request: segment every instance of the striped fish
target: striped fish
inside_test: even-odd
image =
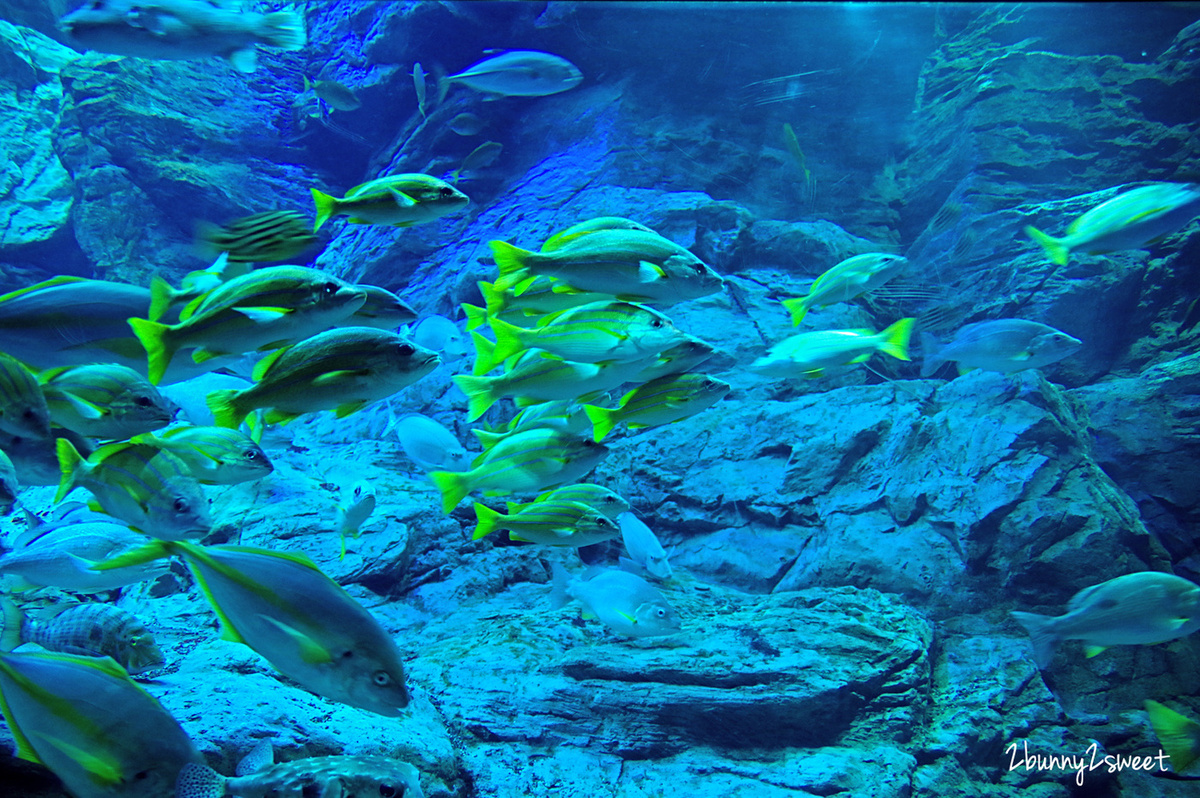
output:
[[[56,446],[57,439],[65,437],[86,457],[95,449],[91,440],[65,429],[56,427],[51,429],[52,437],[44,438],[36,438],[0,433],[0,451],[4,452],[13,464],[18,481],[25,486],[45,486],[58,485],[61,478]]]
[[[511,540],[537,543],[555,546],[580,547],[616,538],[621,533],[616,524],[600,511],[580,502],[556,501],[541,501],[523,505],[510,504],[507,516],[478,503],[474,504],[478,524],[472,538],[478,540],[498,529],[507,530]]]
[[[363,305],[350,316],[334,325],[339,327],[350,326],[371,327],[395,332],[400,326],[413,322],[417,317],[415,310],[391,291],[374,285],[359,285],[355,287],[366,291],[366,299]]]
[[[631,509],[628,502],[612,490],[599,485],[587,483],[580,483],[560,487],[539,496],[535,499],[534,503],[550,501],[561,502],[578,502],[597,509],[610,519],[616,521],[621,514]],[[509,512],[513,512],[514,508],[522,508],[529,505],[515,505],[510,503]]]
[[[16,503],[19,485],[15,467],[10,458],[0,449],[0,515],[9,515]]]
[[[204,223],[200,226],[199,238],[211,248],[228,253],[229,267],[232,271],[227,277],[237,276],[241,273],[236,264],[277,262],[290,259],[311,247],[317,240],[306,217],[299,212],[289,210],[263,212],[240,218],[224,226]]]
[[[10,650],[23,643],[33,643],[51,651],[94,657],[110,656],[133,676],[163,666],[165,660],[152,635],[137,617],[123,609],[106,603],[89,603],[72,606],[44,622],[32,620],[7,598],[0,601],[4,619],[3,635],[0,639],[0,650]]]
[[[157,435],[139,435],[131,442],[155,446],[176,455],[186,464],[193,477],[202,484],[233,484],[260,479],[273,471],[273,466],[264,450],[247,435],[239,430],[215,426],[183,426],[167,430]]]
[[[123,521],[144,534],[168,540],[202,537],[210,531],[208,504],[198,483],[185,463],[174,454],[146,444],[118,443],[102,447],[85,460],[68,440],[59,439],[57,446],[62,476],[55,502],[60,501],[75,487],[83,487],[92,492],[104,513]]]
[[[50,436],[50,413],[43,391],[36,378],[25,365],[10,355],[0,352],[0,431],[15,435],[43,438]]]
[[[622,397],[617,407],[610,409],[592,405],[583,406],[594,426],[594,438],[598,443],[618,424],[625,423],[631,428],[647,428],[673,423],[696,415],[724,397],[732,387],[727,383],[704,374],[683,374],[661,377],[634,389]]]
[[[140,374],[131,368],[117,364],[96,364],[63,367],[39,373],[53,423],[85,436],[113,440],[124,439],[167,426],[171,421],[173,413],[168,401]]]

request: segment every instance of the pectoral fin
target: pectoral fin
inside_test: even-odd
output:
[[[391,194],[395,198],[397,206],[401,208],[411,208],[417,206],[418,204],[413,198],[406,194],[395,189],[390,189]]]
[[[92,781],[105,788],[110,788],[121,783],[124,779],[120,764],[115,758],[79,748],[61,739],[34,732],[33,735],[83,767]]]
[[[286,634],[299,648],[301,659],[308,664],[326,664],[333,661],[332,654],[323,646],[304,633],[270,616],[260,615],[259,617]]]
[[[660,266],[646,261],[640,261],[638,271],[638,278],[641,283],[651,283],[666,278],[667,274]]]
[[[1084,649],[1086,658],[1093,658],[1106,650],[1106,646],[1085,645]]]
[[[237,307],[233,309],[242,314],[257,324],[265,324],[277,321],[291,313],[292,309],[280,307]]]

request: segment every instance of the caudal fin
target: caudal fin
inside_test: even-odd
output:
[[[921,348],[923,355],[923,359],[920,374],[923,378],[932,375],[946,360],[939,355],[943,345],[935,336],[929,333],[921,332]]]
[[[175,351],[169,340],[168,336],[171,328],[166,325],[146,319],[129,318],[127,322],[147,353],[149,381],[153,384],[158,384],[165,374]]]
[[[56,451],[60,468],[60,484],[54,500],[56,504],[61,501],[75,486],[76,473],[83,467],[84,458],[70,441],[65,438],[58,438],[56,444]]]
[[[178,775],[175,785],[175,798],[221,798],[226,795],[226,778],[208,766],[190,762],[183,766]]]
[[[618,410],[613,410],[593,405],[584,405],[584,410],[593,425],[593,437],[596,442],[600,442],[619,423],[617,418]]]
[[[470,489],[469,483],[463,473],[439,471],[429,473],[430,479],[442,494],[443,498],[443,512],[448,515],[454,510],[462,499],[466,497]]]
[[[899,320],[884,330],[881,334],[880,350],[898,359],[909,361],[908,346],[915,321],[915,318],[905,318]]]
[[[1026,226],[1023,231],[1044,249],[1050,261],[1063,267],[1068,263],[1069,249],[1062,241],[1047,234],[1032,226]]]
[[[496,402],[497,398],[493,391],[491,378],[468,375],[455,375],[452,379],[468,398],[468,422],[474,421],[480,417]]]
[[[337,213],[338,209],[338,199],[313,188],[310,188],[315,207],[316,217],[314,225],[314,233],[329,219]]]
[[[1144,704],[1152,726],[1164,750],[1170,758],[1173,770],[1178,773],[1184,772],[1200,755],[1200,724],[1158,702],[1147,700]]]
[[[259,31],[265,45],[294,51],[301,49],[306,45],[307,40],[303,16],[294,11],[284,10],[264,15]]]
[[[523,351],[527,348],[522,339],[525,330],[501,319],[493,317],[489,322],[496,339],[496,343],[491,353],[490,362],[492,367]]]
[[[1046,668],[1050,663],[1059,640],[1054,630],[1055,617],[1024,612],[1014,611],[1011,616],[1025,628],[1030,637],[1034,648],[1035,660],[1040,668]]]
[[[529,273],[524,259],[532,253],[502,240],[493,240],[489,244],[500,273],[493,285],[494,290],[503,292],[525,279]]]
[[[499,520],[505,516],[500,513],[480,503],[475,503],[474,508],[476,513],[477,523],[476,529],[472,537],[473,540],[479,540],[496,530]]]
[[[793,326],[798,326],[805,316],[808,310],[808,307],[804,297],[781,300],[782,304],[790,313]]]
[[[214,416],[214,422],[216,426],[238,429],[248,413],[237,406],[236,400],[241,392],[235,389],[222,389],[208,393],[206,400],[206,404]]]

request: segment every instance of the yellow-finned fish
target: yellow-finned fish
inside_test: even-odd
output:
[[[462,209],[469,203],[468,197],[450,184],[430,175],[415,173],[405,173],[379,178],[352,188],[340,199],[326,194],[314,188],[311,192],[316,209],[315,231],[332,217],[346,215],[352,224],[373,224],[406,227],[429,222]]]
[[[298,266],[277,266],[257,270],[223,284],[184,309],[177,324],[168,325],[137,318],[129,318],[129,324],[147,351],[149,378],[157,385],[176,352],[193,347],[192,361],[203,363],[219,356],[279,347],[316,333],[349,316],[365,303],[367,292],[325,272]],[[152,293],[170,290],[169,284],[157,279],[152,285]]]
[[[630,510],[630,505],[624,498],[610,489],[599,485],[587,483],[577,483],[556,488],[537,497],[533,503],[546,501],[567,502],[578,502],[597,509],[610,519],[616,521],[621,514]],[[513,512],[514,508],[520,509],[529,505],[516,505],[509,503],[509,513]]]
[[[17,757],[44,765],[62,780],[68,792],[76,798],[159,798],[171,795],[177,776],[186,763],[201,763],[201,757],[177,721],[112,659],[51,652],[0,653],[0,707],[17,743]]]
[[[658,378],[631,390],[620,399],[617,407],[611,409],[590,405],[583,406],[594,426],[594,439],[598,442],[604,439],[615,426],[623,423],[634,429],[654,427],[677,422],[695,415],[725,397],[731,387],[728,383],[704,374],[678,374]]]
[[[237,427],[254,409],[267,408],[265,423],[286,423],[305,413],[335,409],[339,418],[352,414],[371,402],[388,397],[432,372],[441,361],[437,354],[396,333],[365,327],[348,327],[328,330],[273,353],[259,362],[254,371],[255,385],[242,390],[227,389],[209,393],[208,403],[218,426]]]
[[[0,351],[0,430],[9,434],[41,438],[49,438],[51,417],[43,391],[35,375],[23,364],[13,357]]]
[[[589,292],[554,290],[556,286],[562,287],[562,283],[547,277],[539,277],[519,296],[511,289],[501,291],[496,289],[493,283],[481,281],[476,283],[485,302],[485,309],[479,309],[466,304],[462,305],[468,316],[467,330],[473,330],[489,321],[489,317],[499,317],[518,326],[527,327],[536,325],[537,316],[555,313],[585,304],[601,301],[617,301],[615,295]]]
[[[246,272],[246,264],[278,262],[291,259],[312,247],[318,240],[312,229],[311,223],[301,212],[291,210],[261,212],[237,219],[224,225],[201,222],[198,226],[197,236],[207,248],[228,254],[225,279],[232,279]]]
[[[352,111],[361,107],[362,102],[352,90],[340,82],[332,80],[324,80],[310,81],[306,75],[303,76],[304,91],[311,91],[331,108],[340,111]]]
[[[57,486],[62,478],[56,446],[58,438],[67,438],[83,456],[90,455],[95,446],[93,441],[63,428],[52,428],[52,438],[35,438],[0,433],[0,451],[4,452],[13,466],[17,481],[23,486]]]
[[[125,439],[167,426],[172,421],[173,411],[170,404],[146,378],[131,368],[116,363],[61,367],[41,372],[39,376],[53,423],[84,436],[112,440]]]
[[[386,716],[397,716],[410,700],[400,656],[390,635],[372,615],[306,557],[300,554],[238,546],[201,546],[186,542],[160,540],[96,566],[98,570],[139,564],[174,555],[183,558],[220,621],[224,638],[245,644],[266,658],[276,670],[320,696]]]
[[[474,459],[471,470],[460,472],[435,471],[428,475],[443,495],[443,513],[448,514],[473,490],[491,491],[498,494],[527,491],[536,491],[574,481],[591,471],[608,452],[607,448],[589,439],[582,439],[561,430],[546,428],[537,428],[507,436]]]
[[[1050,261],[1059,265],[1066,265],[1072,251],[1096,254],[1144,248],[1180,229],[1200,213],[1200,183],[1155,183],[1124,192],[1090,210],[1071,223],[1064,237],[1053,237],[1032,226],[1025,227],[1024,232],[1043,247]]]
[[[9,599],[3,598],[0,603],[4,619],[0,650],[10,650],[24,643],[34,643],[50,651],[93,657],[110,657],[133,676],[164,666],[165,659],[153,636],[138,618],[128,611],[111,604],[97,602],[73,605],[43,621],[31,619]]]
[[[579,547],[614,539],[620,534],[616,524],[599,510],[579,502],[555,501],[548,500],[521,505],[511,504],[506,515],[478,503],[474,505],[477,521],[473,539],[478,540],[497,530],[508,530],[510,540],[536,543],[554,546]]]
[[[202,484],[230,485],[260,479],[273,472],[273,465],[264,450],[247,435],[239,430],[216,426],[182,426],[167,430],[157,435],[138,435],[130,442],[154,446],[176,455],[187,467],[194,478]]]
[[[869,329],[853,330],[829,330],[798,334],[775,344],[766,355],[756,360],[750,367],[752,371],[770,377],[821,377],[827,368],[864,362],[879,351],[905,361],[909,360],[907,348],[914,322],[913,318],[904,318],[878,333]]]
[[[541,249],[543,253],[555,251],[583,236],[603,230],[637,230],[649,233],[656,233],[652,229],[635,221],[623,217],[605,216],[590,219],[577,223],[554,234],[543,243]]]
[[[783,306],[790,312],[793,326],[797,326],[811,308],[848,301],[880,287],[901,273],[908,266],[908,260],[902,256],[884,253],[867,253],[854,256],[839,263],[818,277],[813,283],[806,296],[782,300]]]
[[[83,487],[92,492],[103,511],[145,534],[166,539],[202,537],[210,531],[211,525],[207,502],[200,486],[182,460],[158,447],[126,442],[110,444],[95,451],[85,460],[68,440],[60,438],[56,444],[63,478],[54,501],[61,501],[75,486]]]

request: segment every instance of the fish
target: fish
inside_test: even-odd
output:
[[[593,469],[608,453],[607,448],[589,439],[582,439],[555,429],[536,428],[510,435],[482,453],[473,461],[471,469],[463,472],[433,471],[429,476],[443,496],[443,512],[448,515],[471,491],[480,490],[507,493],[540,490],[575,481]]]
[[[631,390],[621,398],[616,408],[606,408],[593,405],[584,405],[584,409],[593,424],[595,441],[601,442],[615,426],[623,423],[632,429],[650,428],[677,422],[695,415],[724,398],[731,388],[730,384],[708,375],[688,373],[660,377]]]
[[[304,86],[304,91],[311,91],[331,108],[340,111],[352,111],[361,107],[362,102],[352,90],[340,82],[331,80],[324,80],[310,81],[307,76],[303,76]]]
[[[622,300],[658,304],[668,304],[700,298],[721,291],[725,283],[722,278],[698,257],[685,248],[655,233],[640,230],[606,229],[583,235],[549,252],[529,252],[502,240],[489,241],[500,274],[494,284],[496,290],[514,289],[518,297],[539,276],[553,277],[563,282],[553,290],[568,292],[572,290],[610,294]]]
[[[490,319],[490,326],[496,337],[496,345],[489,356],[477,350],[477,373],[482,368],[484,373],[497,364],[527,349],[538,348],[567,360],[582,363],[644,360],[688,340],[688,336],[676,328],[664,314],[643,305],[618,301],[590,303],[543,317],[534,329],[520,328],[496,318]]]
[[[348,317],[334,324],[333,326],[347,326],[370,327],[394,332],[399,328],[416,320],[417,315],[414,309],[392,292],[378,286],[361,284],[354,287],[365,291],[366,299],[361,307]]]
[[[168,325],[139,318],[129,318],[129,325],[142,343],[148,355],[148,373],[152,384],[160,382],[176,352],[193,348],[192,360],[200,364],[222,355],[232,355],[260,349],[271,349],[306,338],[349,316],[366,302],[365,291],[325,272],[298,266],[277,266],[259,269],[227,282],[184,309],[177,324]],[[152,283],[152,292],[160,292],[169,288],[162,280]]]
[[[849,301],[880,287],[904,271],[908,265],[908,259],[901,256],[884,253],[868,253],[854,256],[839,263],[818,277],[811,286],[808,294],[802,297],[782,300],[782,305],[790,312],[793,326],[798,326],[811,308]]]
[[[527,350],[510,370],[495,376],[455,375],[452,380],[468,398],[468,422],[480,418],[498,399],[511,396],[530,402],[574,399],[596,394],[619,386],[640,370],[645,361],[621,362],[584,363],[569,361],[547,355],[538,350]],[[477,341],[477,347],[483,346],[483,342]]]
[[[486,94],[500,96],[544,96],[568,90],[576,86],[584,79],[578,67],[560,56],[536,51],[510,51],[483,60],[456,74],[447,76],[442,80],[446,84],[459,83]]]
[[[473,316],[469,309],[467,330],[472,330],[486,323],[492,317],[500,317],[519,326],[530,326],[535,323],[537,316],[554,313],[597,301],[617,301],[614,295],[605,293],[572,291],[555,291],[554,286],[561,286],[560,282],[547,277],[538,277],[519,296],[511,289],[498,291],[492,283],[482,281],[476,282],[487,307],[484,311]],[[464,304],[464,309],[471,307]],[[527,318],[529,323],[522,323]]]
[[[214,418],[207,404],[207,395],[213,391],[221,389],[243,389],[253,385],[252,381],[243,377],[223,373],[209,372],[180,383],[162,387],[161,392],[180,409],[179,420],[195,426],[214,426]]]
[[[369,481],[361,480],[353,485],[343,500],[338,504],[335,523],[341,540],[341,560],[345,555],[345,538],[347,533],[357,539],[361,534],[361,527],[376,508],[376,494],[373,486]]]
[[[228,252],[221,252],[211,266],[206,269],[189,272],[182,280],[179,288],[160,288],[159,293],[151,295],[151,303],[146,317],[152,321],[158,321],[171,309],[191,302],[216,288],[228,278],[235,276],[232,272],[227,274],[229,256]]]
[[[15,467],[8,455],[0,449],[0,515],[8,515],[16,504],[20,486]]]
[[[168,539],[202,537],[211,531],[208,503],[200,486],[185,463],[175,455],[157,447],[127,442],[110,444],[97,450],[85,459],[67,439],[58,439],[57,446],[62,476],[55,502],[60,501],[76,487],[83,487],[90,491],[103,511],[145,534]]]
[[[142,434],[131,439],[132,443],[149,445],[170,452],[183,462],[194,479],[203,485],[230,485],[260,479],[273,472],[274,466],[261,446],[240,430],[216,426],[188,426],[174,427],[157,435]]]
[[[1005,319],[969,324],[959,329],[952,340],[943,346],[931,334],[922,335],[922,348],[925,354],[921,370],[921,377],[932,375],[944,362],[955,361],[961,373],[974,368],[1003,373],[1011,373],[1032,368],[1041,368],[1069,356],[1082,346],[1082,341],[1045,324],[1017,319]]]
[[[586,437],[590,440],[590,421],[582,409],[577,407],[573,401],[551,401],[530,406],[523,409],[507,424],[495,429],[472,429],[471,431],[482,445],[485,453],[499,443],[518,433],[536,429],[547,429],[556,431],[560,434],[575,437]]]
[[[412,75],[419,113],[420,113],[423,119],[426,118],[426,74],[419,62],[415,62],[412,71]]]
[[[207,766],[189,763],[181,769],[175,788],[175,798],[218,798],[225,795],[234,798],[270,798],[288,796],[317,798],[425,798],[420,783],[420,774],[411,764],[379,756],[334,756],[310,757],[274,765],[269,741],[263,741],[238,764],[236,777],[224,777]],[[262,746],[268,750],[265,755],[258,754]]]
[[[644,383],[673,374],[678,374],[690,371],[707,361],[718,353],[713,346],[702,340],[689,337],[689,340],[665,350],[655,359],[649,361],[628,381],[636,383]]]
[[[315,204],[316,216],[314,231],[319,229],[329,218],[346,215],[352,224],[372,224],[405,227],[431,222],[445,215],[459,211],[469,203],[469,198],[450,184],[430,175],[410,173],[382,177],[351,188],[342,199],[336,198],[314,188],[310,190]]]
[[[672,570],[665,550],[651,529],[631,512],[623,512],[618,518],[622,539],[629,557],[621,559],[621,565],[628,570],[647,573],[656,578],[665,580],[671,578]]]
[[[1049,665],[1057,645],[1064,640],[1083,640],[1088,658],[1098,655],[1111,645],[1156,644],[1186,636],[1200,628],[1200,586],[1184,578],[1161,572],[1148,571],[1124,575],[1081,590],[1069,601],[1066,614],[1054,617],[1015,611],[1011,614],[1030,634],[1037,664],[1044,669]]]
[[[475,171],[492,165],[497,161],[503,149],[503,145],[492,140],[479,145],[466,156],[458,169],[454,170],[449,178],[450,182],[457,182],[463,172]]]
[[[602,486],[588,483],[578,483],[553,489],[537,497],[533,503],[550,501],[561,502],[579,502],[598,510],[611,520],[617,521],[622,514],[630,510],[630,505],[624,498],[610,489]],[[514,505],[520,508],[527,505]],[[514,506],[510,504],[510,512]]]
[[[1200,755],[1200,723],[1177,712],[1156,701],[1146,700],[1144,705],[1153,729],[1160,743],[1170,759],[1173,770],[1177,773],[1183,773]]]
[[[50,413],[44,393],[35,375],[23,364],[15,358],[0,351],[0,431],[12,435],[45,438],[50,436]]]
[[[266,408],[265,421],[270,424],[286,423],[303,414],[334,409],[339,419],[358,411],[371,402],[390,396],[432,372],[440,363],[439,356],[396,333],[365,327],[348,327],[329,330],[277,351],[261,360],[254,370],[255,385],[241,390],[225,389],[208,394],[208,404],[218,426],[237,428],[254,409]]]
[[[1200,183],[1176,183],[1158,182],[1123,192],[1085,213],[1070,224],[1064,236],[1058,239],[1031,225],[1024,228],[1024,232],[1044,249],[1047,257],[1052,262],[1063,267],[1067,264],[1071,252],[1099,254],[1125,250],[1142,249],[1161,240],[1180,229],[1200,213]]]
[[[83,436],[113,440],[124,439],[168,426],[173,418],[174,408],[145,377],[129,367],[113,363],[61,367],[44,371],[38,375],[54,423]]]
[[[243,73],[254,73],[257,63],[256,44],[293,51],[302,49],[307,42],[303,16],[292,9],[264,14],[245,10],[238,6],[202,0],[90,0],[85,5],[59,19],[59,27],[76,42],[91,50],[112,54],[170,60],[186,60],[220,56],[227,58],[236,70]]]
[[[221,225],[204,222],[198,224],[197,237],[208,249],[226,253],[231,272],[225,279],[241,276],[245,264],[278,262],[291,259],[311,248],[318,240],[309,221],[302,213],[292,210],[277,210],[252,214]]]
[[[444,427],[429,417],[419,414],[409,414],[398,420],[392,429],[406,455],[425,471],[459,471],[468,469],[473,456],[467,452],[457,438]]]
[[[786,145],[804,179],[804,203],[811,205],[815,200],[815,184],[810,171],[807,166],[806,158],[800,146],[793,128],[789,123],[783,123],[783,136]]]
[[[49,651],[93,657],[110,657],[131,675],[137,675],[162,667],[165,659],[153,636],[135,615],[112,604],[98,603],[75,604],[45,621],[32,620],[8,598],[0,599],[0,607],[3,611],[3,636],[0,640],[0,651],[11,650],[24,643],[34,643]]]
[[[414,342],[428,349],[443,353],[448,358],[464,357],[467,353],[463,331],[458,324],[441,315],[433,315],[424,318],[411,328],[410,337]]]
[[[158,798],[170,794],[184,764],[201,762],[201,757],[178,722],[114,660],[53,652],[0,652],[0,708],[17,743],[17,757],[44,765],[62,780],[67,792],[76,798]]]
[[[52,437],[44,438],[32,438],[24,436],[14,436],[0,433],[0,451],[4,452],[13,466],[17,480],[23,486],[57,486],[61,479],[61,470],[59,464],[57,450],[57,439],[64,438],[70,440],[73,446],[85,456],[90,455],[94,448],[93,442],[68,430],[60,428],[51,428]]]
[[[878,333],[868,329],[854,330],[831,330],[803,333],[792,336],[774,345],[765,356],[759,358],[750,366],[750,370],[765,376],[779,378],[806,376],[815,378],[822,376],[827,368],[866,361],[879,350],[901,360],[910,360],[907,348],[914,321],[911,317],[900,320]]]
[[[481,132],[486,126],[486,122],[478,116],[469,112],[464,112],[453,117],[447,125],[450,130],[460,136],[474,136]]]
[[[222,638],[245,644],[268,660],[275,669],[312,692],[338,702],[389,717],[397,717],[410,701],[400,656],[390,635],[367,610],[302,554],[239,546],[201,546],[183,541],[156,541],[95,566],[101,570],[149,562],[173,555],[183,558],[222,625]]]
[[[21,539],[16,549],[0,557],[0,573],[17,576],[27,585],[50,586],[81,593],[96,593],[154,579],[168,571],[166,563],[156,563],[102,572],[92,571],[91,566],[109,557],[144,545],[149,538],[131,530],[111,517],[95,512],[35,527]]]
[[[639,638],[674,634],[683,628],[677,613],[660,591],[638,576],[618,569],[592,569],[580,579],[571,579],[565,570],[555,562],[553,566],[554,582],[551,604],[557,608],[564,606],[570,598],[578,600],[583,608],[583,618],[597,618],[614,633]]]
[[[543,253],[555,251],[585,235],[603,230],[636,230],[656,234],[654,230],[638,222],[623,217],[606,216],[596,217],[577,223],[554,234],[543,243],[541,249]]]
[[[616,538],[620,533],[614,522],[598,510],[583,503],[548,500],[521,505],[509,504],[507,516],[477,502],[474,506],[478,523],[472,539],[478,540],[497,530],[508,530],[510,540],[557,546],[580,547]]]

